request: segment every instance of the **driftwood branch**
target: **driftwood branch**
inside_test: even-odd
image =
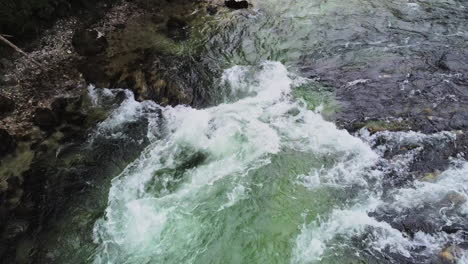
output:
[[[24,56],[29,60],[38,66],[42,68],[42,65],[25,52],[11,42],[5,38],[0,34],[0,41],[4,42],[6,44],[11,47],[18,52]]]

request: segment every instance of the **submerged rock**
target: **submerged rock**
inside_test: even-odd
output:
[[[100,36],[99,32],[95,30],[91,30],[87,29],[88,30],[80,30],[75,33],[72,40],[72,44],[75,49],[77,53],[83,56],[91,56],[99,54],[103,52],[107,49],[108,45],[107,39],[103,36]]]
[[[248,1],[240,0],[241,1],[233,0],[226,0],[225,2],[225,6],[232,9],[243,9],[248,8],[249,4]]]

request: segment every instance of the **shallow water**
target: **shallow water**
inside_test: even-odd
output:
[[[125,123],[145,119],[148,145],[138,158],[112,180],[104,215],[94,224],[93,243],[88,243],[94,252],[80,260],[86,263],[428,263],[437,259],[441,251],[451,245],[459,247],[455,257],[461,264],[466,262],[463,246],[466,242],[464,231],[444,232],[443,227],[467,226],[468,164],[461,159],[453,159],[449,169],[432,178],[397,184],[395,179],[417,177],[409,173],[409,165],[427,145],[453,144],[457,134],[450,132],[427,134],[412,132],[378,132],[371,135],[365,128],[352,135],[323,118],[324,110],[339,111],[339,107],[331,107],[333,92],[318,85],[317,80],[300,77],[304,61],[322,61],[322,67],[341,65],[352,68],[363,63],[415,56],[423,49],[435,49],[444,45],[465,45],[466,24],[461,22],[459,10],[465,10],[461,1],[394,1],[360,0],[344,1],[269,0],[253,2],[253,10],[217,14],[215,26],[201,43],[205,46],[205,59],[224,69],[210,88],[219,96],[221,104],[204,109],[195,109],[187,106],[163,107],[151,102],[136,102],[131,93],[126,92],[126,100],[95,131],[90,140],[126,137],[120,130]],[[395,224],[413,212],[435,226],[433,232],[404,233]],[[110,91],[90,88],[90,95],[97,104]],[[388,157],[388,153],[404,147],[408,150]],[[448,22],[442,22],[448,14],[454,14]],[[350,87],[366,80],[353,80]]]

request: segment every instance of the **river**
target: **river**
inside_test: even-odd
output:
[[[348,110],[335,101],[336,87],[323,86],[311,72],[312,66],[353,88],[369,79],[350,79],[339,73],[363,65],[389,66],[389,76],[398,71],[405,72],[406,62],[390,66],[386,62],[398,60],[410,61],[426,50],[433,52],[449,45],[462,48],[466,46],[467,25],[456,16],[445,24],[442,19],[453,10],[464,10],[462,1],[350,0],[268,0],[253,1],[252,9],[218,14],[215,24],[204,27],[208,33],[200,42],[204,48],[204,59],[221,70],[208,88],[214,95],[209,107],[198,109],[187,106],[161,106],[149,101],[137,102],[131,92],[126,92],[124,101],[94,131],[89,141],[128,137],[120,130],[128,122],[144,122],[146,146],[139,156],[112,180],[110,188],[100,190],[107,199],[107,207],[95,224],[89,245],[94,251],[81,262],[98,264],[113,263],[204,263],[434,263],[439,257],[468,264],[463,248],[466,244],[466,233],[456,227],[467,227],[468,165],[463,157],[453,158],[447,170],[419,177],[410,173],[410,165],[427,146],[453,144],[457,136],[452,130],[429,133],[386,131],[371,133],[364,128],[351,133],[335,126],[333,114]],[[116,90],[90,87],[90,97],[97,106],[105,98],[115,96]],[[419,224],[429,228],[405,230],[405,226]]]

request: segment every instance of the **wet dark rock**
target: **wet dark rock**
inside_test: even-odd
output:
[[[99,36],[99,31],[86,29],[84,30],[80,30],[75,33],[72,40],[72,44],[75,49],[77,53],[83,56],[91,56],[99,54],[105,51],[108,46],[108,42],[104,36]]]
[[[459,232],[468,232],[468,220],[458,217],[457,206],[449,207],[454,204],[447,204],[445,199],[438,201],[429,201],[422,206],[415,208],[404,209],[403,211],[395,211],[394,209],[382,208],[368,214],[379,221],[383,221],[389,223],[394,228],[402,232],[413,238],[416,233],[421,232],[428,234],[434,234],[442,232],[449,234],[453,234]],[[439,211],[445,207],[443,215],[439,214]],[[452,219],[449,221],[446,219]]]
[[[248,1],[240,0],[226,0],[225,2],[225,6],[232,9],[243,9],[248,8],[249,4]]]
[[[175,17],[170,17],[168,20],[166,25],[167,29],[167,33],[170,38],[180,41],[181,40],[186,40],[189,36],[189,27],[187,22],[179,18]]]
[[[459,130],[466,129],[468,126],[468,110],[464,110],[460,109],[460,110],[454,113],[453,114],[450,118],[448,122],[448,126],[453,129],[461,129]]]
[[[0,118],[9,113],[15,110],[15,105],[14,101],[2,95],[0,95]]]
[[[85,62],[78,66],[78,70],[82,73],[87,83],[94,84],[99,87],[109,87],[110,81],[110,76],[106,71],[105,66],[107,62],[102,60],[96,59],[90,59],[85,61]]]
[[[45,108],[38,108],[35,113],[33,119],[33,123],[40,128],[45,131],[50,131],[54,130],[55,127],[59,125],[59,121],[56,115],[52,110]]]
[[[123,91],[119,91],[116,95],[115,97],[116,101],[116,102],[119,106],[127,97],[125,92]]]
[[[204,62],[190,56],[186,56],[166,55],[154,50],[145,50],[143,55],[144,61],[136,61],[125,66],[125,71],[117,73],[119,77],[112,80],[110,78],[103,82],[111,82],[110,87],[119,88],[128,88],[133,91],[137,100],[152,100],[162,105],[175,105],[182,104],[196,106],[206,106],[208,101],[211,101],[208,87],[211,85],[210,79],[217,74]]]
[[[85,126],[85,123],[87,119],[87,115],[81,112],[82,97],[71,97],[69,98],[58,98],[52,102],[51,106],[52,110],[58,118],[60,123],[65,122],[69,124],[81,127]]]
[[[66,110],[67,107],[70,103],[70,98],[60,97],[56,99],[51,103],[51,105],[52,111],[58,116],[62,115]]]
[[[71,142],[78,140],[83,140],[86,138],[86,134],[84,130],[76,127],[74,126],[65,126],[59,129],[60,132],[63,133],[63,139],[59,142],[64,144],[66,143]]]
[[[84,114],[77,112],[65,112],[65,113],[63,116],[63,120],[70,124],[72,124],[78,126],[84,126],[86,121],[87,116]]]
[[[457,129],[464,130],[468,129],[467,112],[465,105],[468,104],[468,79],[466,74],[468,70],[468,53],[464,47],[459,45],[463,40],[455,36],[444,38],[444,44],[450,49],[440,49],[440,40],[423,26],[432,17],[436,17],[447,12],[446,7],[436,6],[437,11],[427,13],[424,17],[414,18],[415,27],[414,31],[404,31],[398,27],[373,29],[365,27],[361,29],[367,33],[362,37],[369,40],[375,38],[384,40],[385,44],[377,48],[379,52],[372,54],[365,53],[372,46],[367,44],[344,47],[340,44],[325,47],[319,51],[303,56],[299,64],[306,76],[319,79],[321,83],[335,88],[336,97],[341,109],[335,116],[337,125],[350,131],[355,131],[354,124],[371,120],[401,119],[410,125],[409,129],[429,133]],[[418,49],[409,47],[403,50],[384,49],[401,42],[405,37],[420,38],[421,43],[425,43],[424,47]],[[451,23],[462,24],[467,15],[461,12],[450,10]],[[404,10],[391,10],[393,15],[403,19],[413,16]],[[337,30],[333,33],[338,37],[342,30]],[[359,31],[360,25],[354,24],[355,30]]]
[[[15,138],[11,135],[5,130],[0,128],[0,143],[1,141],[0,148],[0,158],[4,157],[6,155],[13,153],[16,147],[16,142]]]

